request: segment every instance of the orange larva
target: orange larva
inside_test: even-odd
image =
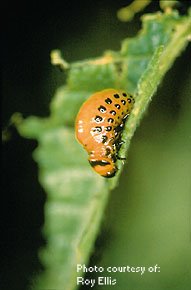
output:
[[[121,140],[121,132],[132,108],[134,101],[133,97],[121,90],[111,89],[107,89],[95,93],[84,102],[76,118],[76,138],[83,146],[89,154],[89,162],[93,169],[99,174],[104,177],[112,177],[116,174],[117,170],[116,162],[117,158],[117,153],[122,143]]]

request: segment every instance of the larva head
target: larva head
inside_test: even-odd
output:
[[[116,175],[117,169],[116,165],[111,158],[103,157],[104,158],[93,159],[90,155],[89,159],[88,159],[90,164],[94,170],[95,171],[102,176],[108,178],[110,178]]]

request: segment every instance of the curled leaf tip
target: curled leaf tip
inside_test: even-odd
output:
[[[56,66],[60,67],[61,70],[65,70],[69,68],[70,65],[62,58],[60,50],[52,50],[50,54],[51,62],[51,64]]]
[[[127,22],[132,20],[135,14],[139,12],[145,8],[151,1],[152,0],[145,0],[139,1],[141,0],[135,0],[129,5],[118,10],[117,15],[118,19],[123,22]]]

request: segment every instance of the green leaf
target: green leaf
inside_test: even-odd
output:
[[[131,139],[163,77],[172,64],[186,46],[191,32],[191,21],[189,16],[180,16],[175,10],[170,13],[160,13],[145,15],[143,19],[143,28],[138,35],[133,38],[124,39],[120,52],[107,51],[103,56],[96,59],[69,64],[68,76],[66,85],[58,89],[50,105],[50,116],[46,118],[30,117],[24,120],[17,114],[13,119],[21,135],[28,138],[34,138],[38,140],[38,146],[33,155],[39,167],[39,180],[47,195],[45,210],[45,223],[43,232],[48,244],[40,252],[40,258],[46,270],[35,280],[34,289],[62,289],[69,290],[76,289],[76,277],[84,274],[75,272],[77,263],[88,263],[89,258],[93,251],[95,239],[98,233],[108,199],[109,189],[114,188],[117,184],[123,165],[122,161],[118,161],[117,165],[119,169],[116,177],[108,181],[93,172],[87,161],[87,153],[75,139],[74,124],[76,115],[82,103],[95,91],[110,87],[123,89],[129,91],[135,95],[135,104],[122,136],[125,142],[118,155],[126,157]]]

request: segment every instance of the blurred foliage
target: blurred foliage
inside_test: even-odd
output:
[[[76,288],[76,276],[81,274],[76,272],[76,263],[88,263],[103,216],[109,193],[109,187],[114,188],[117,184],[123,163],[119,162],[119,175],[109,182],[93,172],[87,161],[87,155],[75,139],[73,126],[76,114],[84,100],[88,98],[93,92],[108,87],[121,88],[134,94],[136,102],[132,113],[123,133],[123,139],[127,141],[121,150],[126,153],[130,145],[130,141],[146,110],[151,99],[163,77],[174,61],[180,54],[187,44],[191,29],[190,16],[180,16],[177,11],[169,12],[143,15],[143,30],[134,38],[124,39],[120,52],[107,51],[102,57],[69,64],[67,75],[66,85],[58,89],[50,105],[50,116],[46,118],[29,117],[24,121],[19,114],[12,117],[21,135],[28,138],[34,138],[38,140],[38,146],[33,155],[39,166],[39,179],[48,196],[45,207],[45,223],[43,231],[47,241],[47,246],[40,251],[40,258],[46,270],[34,281],[34,289],[51,288],[68,290]],[[148,152],[153,150],[143,144],[135,153],[141,160],[141,150]],[[129,256],[131,262],[139,264],[139,255]],[[120,232],[125,235],[131,241],[131,231]],[[113,256],[115,264],[123,262],[117,259],[117,253]],[[136,276],[132,276],[132,288]],[[120,233],[116,241],[120,243]],[[149,223],[143,229],[149,228]],[[135,189],[140,193],[142,189]],[[144,263],[151,263],[146,259]],[[113,255],[108,252],[109,258]],[[142,249],[144,253],[144,243]],[[135,230],[132,235],[135,236]]]
[[[163,88],[160,88],[160,93],[157,97],[165,98],[165,108],[159,108],[162,104],[162,100],[156,99],[151,106],[150,111],[137,131],[131,145],[128,164],[125,168],[120,180],[119,187],[113,192],[106,212],[104,232],[110,236],[110,241],[106,243],[102,240],[104,252],[101,261],[97,260],[97,266],[107,267],[112,266],[154,266],[158,264],[161,272],[153,273],[147,273],[141,276],[140,273],[104,273],[103,275],[111,276],[113,279],[117,279],[117,284],[107,288],[119,290],[124,289],[160,290],[166,289],[189,290],[191,282],[190,221],[190,203],[191,181],[190,177],[191,163],[191,140],[190,136],[191,124],[191,73],[188,66],[183,80],[176,91],[176,86],[170,89],[173,98],[173,102],[179,104],[179,114],[173,117],[168,114],[168,106],[166,98],[170,97],[168,89],[170,77],[176,77],[182,73],[177,71],[180,67],[177,62],[175,71],[168,76]],[[95,273],[86,275],[86,278],[97,278],[100,274]],[[103,290],[107,286],[96,286],[95,290]],[[172,81],[175,85],[176,78]],[[92,265],[96,264],[93,259]],[[188,61],[186,57],[184,64]],[[174,100],[176,94],[178,99]],[[185,55],[189,55],[190,51]]]

